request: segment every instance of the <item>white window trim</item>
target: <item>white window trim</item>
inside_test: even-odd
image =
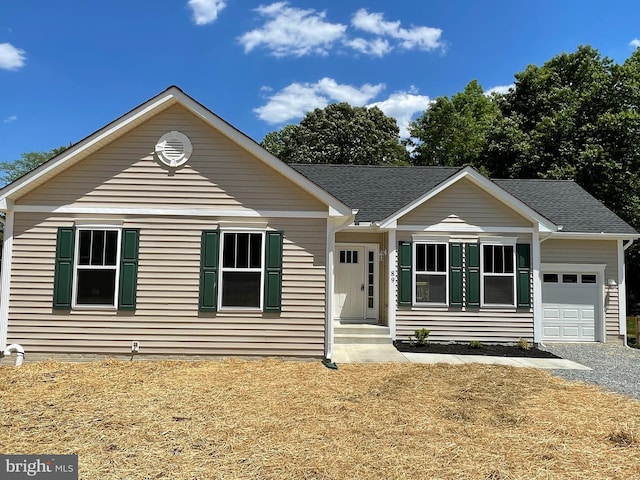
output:
[[[516,238],[495,237],[488,241],[485,238],[481,239],[480,247],[480,292],[481,308],[516,308],[517,289],[516,276],[517,269],[516,260]],[[488,273],[484,271],[484,246],[513,246],[513,273]],[[500,304],[486,303],[484,295],[484,281],[485,277],[512,277],[513,293],[512,300],[514,301],[510,304]],[[504,244],[501,240],[507,240]]]
[[[221,230],[220,240],[218,265],[220,266],[218,276],[218,311],[227,312],[239,311],[244,312],[258,312],[263,311],[264,303],[264,283],[266,259],[266,230],[261,230],[237,228],[233,229],[225,229]],[[259,295],[260,301],[258,307],[223,306],[223,272],[260,272],[260,287]],[[261,234],[261,266],[258,268],[232,268],[223,266],[224,242],[224,235],[229,234]]]
[[[88,225],[75,228],[74,260],[73,271],[72,302],[72,309],[77,310],[83,310],[87,309],[94,310],[117,310],[118,306],[118,300],[120,277],[121,244],[122,232],[122,228],[107,226]],[[116,250],[116,256],[114,294],[114,303],[111,305],[97,304],[77,304],[77,293],[78,269],[105,270],[113,270],[114,268],[110,266],[79,266],[78,262],[79,258],[80,236],[80,231],[95,231],[93,230],[113,231],[117,231]]]
[[[412,284],[412,305],[420,307],[427,306],[449,306],[449,244],[448,239],[443,237],[442,239],[417,240],[412,243]],[[417,276],[418,274],[425,275],[436,275],[445,277],[445,302],[418,302],[416,298]],[[418,245],[438,245],[440,244],[445,245],[445,272],[434,272],[422,271],[418,272],[416,266],[417,256],[416,251]]]

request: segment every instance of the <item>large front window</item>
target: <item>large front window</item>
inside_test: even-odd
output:
[[[415,243],[415,267],[414,271],[415,279],[414,304],[447,304],[447,244],[443,243]]]
[[[239,233],[223,232],[222,252],[221,307],[254,308],[261,308],[261,294],[263,286],[263,255],[264,233]]]
[[[107,229],[77,229],[77,243],[75,286],[75,306],[99,306],[116,307],[116,291],[118,283],[119,241],[120,231]]]
[[[497,305],[510,306],[515,305],[515,294],[514,245],[483,245],[482,252],[483,256],[482,261],[483,287],[483,305]]]

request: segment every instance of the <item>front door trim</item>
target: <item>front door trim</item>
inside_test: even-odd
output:
[[[361,313],[357,318],[363,320],[373,320],[378,321],[379,315],[379,270],[380,266],[379,253],[379,245],[374,243],[336,243],[335,247],[334,264],[334,271],[336,275],[333,296],[340,292],[338,292],[339,279],[337,277],[339,274],[340,250],[350,250],[361,249],[364,253],[362,261],[363,264],[362,275],[360,282],[364,289]],[[334,309],[338,301],[334,298]],[[371,286],[373,295],[369,295]],[[336,320],[341,317],[335,315]],[[372,275],[370,270],[373,270]]]

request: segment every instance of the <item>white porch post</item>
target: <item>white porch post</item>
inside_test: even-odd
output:
[[[536,228],[532,236],[532,259],[533,293],[533,315],[534,337],[534,343],[542,343],[543,336],[542,325],[542,304],[541,265],[541,245],[539,233]]]
[[[334,264],[335,242],[335,235],[336,229],[331,218],[327,218],[326,255],[325,267],[326,271],[325,278],[325,348],[324,355],[325,359],[332,360],[334,339],[333,322],[333,303],[334,281]]]
[[[388,297],[387,301],[388,305],[388,324],[392,340],[396,340],[396,297],[397,275],[397,251],[396,230],[391,228],[388,232],[388,274],[387,278],[388,286]]]
[[[626,303],[626,282],[624,249],[623,240],[618,240],[617,243],[618,282],[619,322],[619,334],[623,337],[624,345],[627,345],[627,327],[626,318],[627,314]]]
[[[0,351],[4,351],[7,345],[9,304],[11,268],[13,236],[13,231],[14,215],[13,210],[7,210],[5,218],[4,231],[4,237],[2,251],[2,267],[0,283]]]

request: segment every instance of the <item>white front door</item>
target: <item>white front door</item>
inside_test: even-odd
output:
[[[334,317],[339,319],[372,320],[378,320],[378,305],[379,251],[379,245],[368,244],[337,244],[335,257],[334,308]]]

